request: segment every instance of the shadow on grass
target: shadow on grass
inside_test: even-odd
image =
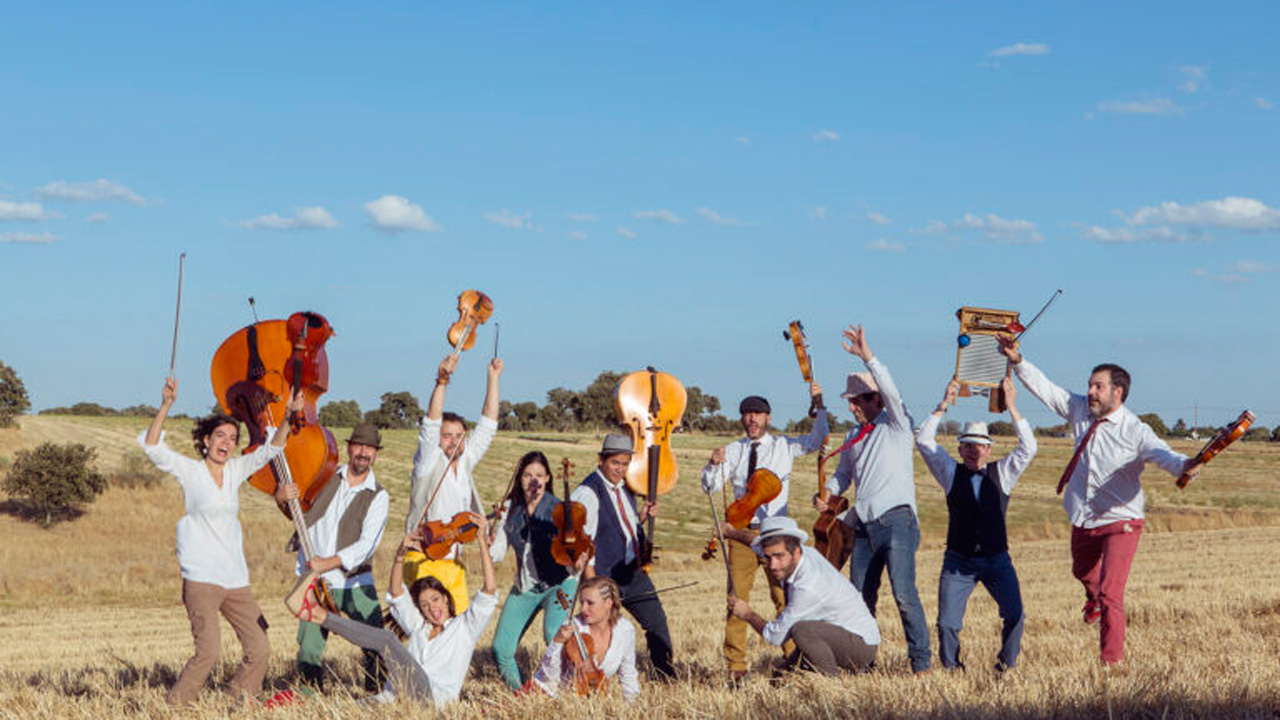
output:
[[[85,514],[85,510],[80,508],[64,508],[53,511],[46,516],[46,512],[33,504],[20,499],[12,498],[0,502],[0,515],[6,515],[47,528],[59,522],[69,521],[77,519]]]

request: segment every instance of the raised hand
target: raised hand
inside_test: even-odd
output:
[[[452,375],[456,369],[458,361],[458,357],[453,355],[449,355],[442,360],[437,371],[437,384],[448,384]]]
[[[1012,364],[1018,364],[1022,361],[1022,357],[1017,339],[1010,335],[1001,333],[994,335],[1000,346],[1000,351]]]
[[[709,464],[714,465],[719,465],[724,462],[726,455],[725,447],[719,447],[712,451]]]
[[[490,378],[496,378],[501,375],[504,368],[503,361],[499,358],[495,357],[490,362],[488,366],[488,373]]]
[[[842,343],[845,350],[851,354],[856,355],[865,362],[869,361],[873,355],[867,343],[865,330],[859,325],[851,325],[841,333],[845,339]]]

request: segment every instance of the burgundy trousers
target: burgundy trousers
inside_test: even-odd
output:
[[[1132,562],[1144,524],[1142,519],[1116,522],[1094,528],[1073,527],[1071,542],[1074,576],[1083,584],[1089,602],[1098,604],[1101,610],[1100,627],[1100,652],[1102,661],[1108,663],[1119,662],[1123,657],[1125,634],[1124,593]]]

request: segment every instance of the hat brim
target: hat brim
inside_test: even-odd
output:
[[[958,438],[958,443],[963,444],[967,443],[988,446],[993,445],[992,441],[989,437],[977,436],[963,436],[963,435]]]
[[[795,530],[783,530],[771,533],[759,535],[752,541],[751,548],[758,554],[764,543],[776,539],[781,539],[787,537],[791,537],[795,538],[802,544],[808,540],[808,534],[802,530],[797,529]]]

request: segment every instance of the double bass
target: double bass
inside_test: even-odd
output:
[[[626,483],[633,493],[645,496],[648,502],[657,502],[657,497],[671,490],[676,485],[678,469],[670,443],[672,434],[682,427],[682,419],[687,401],[687,393],[680,381],[670,374],[658,372],[651,366],[644,371],[630,373],[621,379],[614,392],[615,408],[619,422],[630,432],[635,450],[626,475]],[[640,564],[647,569],[653,562],[654,520],[651,515],[641,550]]]

